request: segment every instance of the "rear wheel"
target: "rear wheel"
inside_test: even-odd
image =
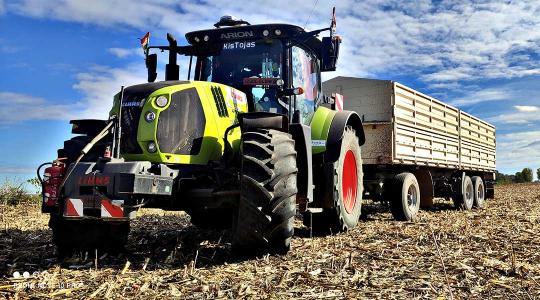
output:
[[[478,176],[475,176],[471,178],[474,189],[474,201],[473,205],[478,208],[482,208],[484,207],[485,199],[485,191],[484,184],[482,178]]]
[[[465,210],[469,210],[472,208],[474,200],[474,187],[471,179],[469,176],[465,176],[464,180],[462,183],[462,193],[461,195],[457,195],[452,197],[456,208],[460,208]]]
[[[275,130],[259,129],[242,133],[241,155],[242,159],[241,172],[241,192],[238,213],[233,231],[233,246],[236,251],[243,252],[268,252],[284,254],[290,249],[290,242],[294,233],[293,224],[296,211],[297,178],[296,155],[294,141],[289,134]]]
[[[304,225],[311,226],[313,231],[319,234],[342,232],[355,227],[358,223],[361,212],[361,203],[363,192],[363,176],[361,152],[359,141],[354,129],[347,127],[343,136],[339,160],[334,163],[325,165],[326,180],[323,184],[325,185],[324,191],[324,195],[315,195],[315,197],[329,197],[330,199],[325,201],[332,204],[332,208],[324,209],[322,213],[313,214],[310,219],[309,213],[304,215]]]
[[[394,219],[402,221],[410,221],[414,220],[419,210],[420,204],[420,190],[418,182],[414,174],[405,172],[397,175],[394,179],[391,192],[391,211]]]

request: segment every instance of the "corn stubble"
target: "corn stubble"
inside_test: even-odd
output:
[[[496,199],[488,201],[484,210],[459,211],[452,208],[451,200],[438,199],[434,209],[420,212],[418,221],[411,223],[393,221],[389,212],[380,205],[365,201],[363,219],[357,228],[349,232],[333,236],[309,238],[309,231],[298,222],[291,252],[285,256],[239,257],[232,254],[230,231],[204,230],[190,225],[188,216],[183,213],[141,209],[139,218],[133,222],[126,252],[118,254],[87,252],[76,255],[62,262],[57,261],[47,225],[48,217],[40,214],[38,205],[0,205],[0,298],[172,298],[196,299],[205,298],[270,298],[274,299],[309,298],[382,298],[386,299],[399,298],[453,299],[466,298],[502,298],[534,299],[540,297],[540,184],[516,184],[496,186]],[[12,274],[16,272],[34,274],[27,278],[15,279]]]

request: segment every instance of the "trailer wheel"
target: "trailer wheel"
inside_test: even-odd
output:
[[[484,184],[482,178],[478,176],[475,176],[471,178],[474,188],[474,207],[481,208],[485,207],[484,206],[485,196],[485,191]]]
[[[420,204],[420,188],[417,180],[414,174],[405,172],[399,174],[394,178],[392,187],[390,203],[391,201],[391,211],[394,219],[402,221],[410,221],[414,220],[419,210]]]
[[[242,133],[241,155],[242,159],[241,166],[241,188],[238,212],[233,231],[233,249],[238,252],[268,252],[282,254],[289,252],[291,239],[294,233],[293,223],[296,212],[297,177],[296,154],[294,141],[289,134],[276,130],[260,129]]]
[[[99,220],[67,220],[61,216],[52,214],[49,221],[49,226],[52,230],[53,234],[53,242],[57,247],[59,258],[66,257],[77,251],[93,251],[95,248],[101,251],[116,252],[121,251],[127,242],[130,226],[130,222],[106,222]]]
[[[343,136],[340,155],[338,160],[334,163],[326,165],[324,170],[326,174],[324,185],[324,195],[319,196],[331,198],[328,202],[332,203],[332,208],[324,209],[322,213],[312,214],[312,224],[309,224],[309,214],[304,214],[304,225],[311,226],[313,231],[318,234],[322,234],[342,232],[355,227],[358,223],[361,212],[361,204],[363,192],[363,176],[361,152],[359,141],[354,129],[347,127]]]
[[[462,184],[462,193],[461,195],[457,195],[452,197],[454,204],[456,208],[460,208],[465,210],[469,210],[472,208],[474,201],[474,187],[471,179],[469,176],[465,176],[465,178]]]

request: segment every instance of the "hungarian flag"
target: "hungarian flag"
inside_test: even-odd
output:
[[[147,32],[140,40],[141,46],[145,53],[147,52],[149,43],[150,33],[151,32]]]
[[[335,7],[333,7],[332,16],[331,27],[332,33],[335,33],[336,29],[336,22]]]

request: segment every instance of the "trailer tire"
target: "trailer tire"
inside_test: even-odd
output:
[[[284,254],[290,250],[290,244],[294,231],[293,223],[296,212],[297,176],[295,143],[289,134],[277,130],[265,129],[255,129],[243,133],[241,147],[241,182],[239,206],[233,230],[233,249],[238,252],[251,254],[265,252]]]
[[[57,248],[58,256],[61,258],[69,256],[77,251],[92,251],[96,249],[109,252],[117,252],[123,250],[128,238],[130,227],[130,222],[106,222],[99,220],[67,220],[61,216],[52,214],[49,221],[49,226],[52,230],[53,235],[52,239]]]
[[[416,217],[420,207],[420,189],[419,184],[413,173],[404,172],[399,174],[394,177],[392,186],[390,204],[391,202],[391,211],[395,220],[404,221],[413,221]]]
[[[474,188],[473,183],[470,177],[469,176],[465,176],[463,181],[462,184],[462,190],[461,195],[456,195],[452,197],[454,204],[456,208],[460,208],[464,210],[469,210],[473,207],[474,199]]]
[[[471,179],[474,187],[474,202],[473,206],[477,208],[483,208],[485,203],[485,190],[483,181],[481,177],[477,176],[473,176]]]
[[[348,127],[344,130],[341,146],[339,159],[335,163],[326,164],[323,169],[326,174],[324,185],[324,197],[329,197],[332,207],[324,209],[321,213],[312,214],[312,224],[309,224],[309,215],[304,213],[304,225],[312,227],[312,231],[318,234],[324,234],[342,232],[346,231],[355,227],[358,223],[361,212],[361,206],[363,191],[363,174],[361,153],[361,149],[358,138],[354,129]]]

